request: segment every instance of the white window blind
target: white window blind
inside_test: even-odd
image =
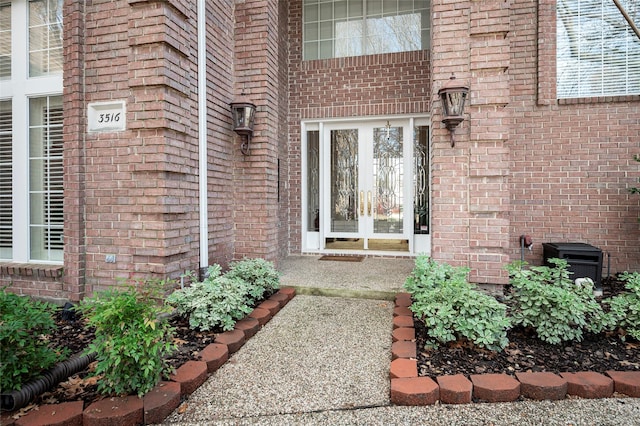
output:
[[[0,79],[8,79],[11,75],[11,55],[12,51],[11,40],[11,21],[12,17],[11,12],[11,2],[4,2],[0,1]]]
[[[12,238],[13,234],[12,227],[13,226],[12,213],[12,108],[11,101],[0,101],[0,259],[12,259]]]
[[[50,97],[36,98],[30,100],[29,152],[30,236],[31,259],[35,260],[56,261],[61,261],[63,253],[63,141],[62,124],[63,120],[62,99],[59,95]]]
[[[557,98],[566,98],[619,96],[640,94],[640,41],[612,0],[557,0]],[[640,23],[640,0],[619,0],[634,22]]]

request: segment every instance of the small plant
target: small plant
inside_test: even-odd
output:
[[[167,297],[167,303],[176,307],[178,314],[189,317],[190,327],[204,331],[220,327],[225,330],[231,330],[237,321],[250,313],[252,309],[247,302],[248,284],[239,278],[229,277],[220,275],[221,268],[218,264],[209,267],[205,280],[201,282],[193,282],[190,286],[183,289],[177,290]]]
[[[508,297],[514,324],[533,328],[540,339],[551,344],[558,344],[564,341],[576,340],[581,341],[585,331],[599,334],[607,325],[609,320],[593,296],[593,290],[591,285],[576,285],[569,277],[568,264],[565,259],[552,259],[548,260],[554,267],[542,266],[532,267],[527,270],[525,262],[513,262],[507,266],[512,287],[511,293]]]
[[[56,326],[53,316],[56,306],[43,302],[35,301],[27,297],[7,292],[3,289],[0,293],[0,389],[4,392],[21,389],[23,383],[36,377],[44,370],[49,368],[66,357],[69,352],[65,349],[55,349],[48,346],[47,336],[55,330]]]
[[[468,268],[457,268],[445,263],[441,264],[435,261],[427,255],[420,255],[416,258],[414,268],[411,274],[404,283],[404,288],[415,297],[420,297],[419,294],[426,289],[432,288],[444,282],[450,281],[457,282],[467,282]]]
[[[613,326],[621,328],[624,332],[620,337],[625,340],[625,333],[631,336],[636,340],[640,340],[640,273],[636,272],[632,273],[626,272],[619,277],[625,281],[625,287],[629,292],[620,294],[603,302],[609,304],[611,317]]]
[[[95,327],[95,340],[89,345],[87,352],[96,354],[97,364],[94,374],[102,378],[98,382],[98,391],[104,394],[115,395],[135,394],[142,396],[153,388],[170,370],[164,358],[176,350],[173,341],[173,330],[165,319],[160,319],[159,315],[166,311],[160,302],[165,281],[146,281],[122,290],[107,290],[83,301],[78,308],[87,320],[89,325]]]
[[[462,337],[467,339],[477,346],[499,351],[508,345],[507,332],[510,322],[506,315],[506,306],[487,294],[483,293],[467,282],[468,268],[456,268],[446,264],[440,264],[425,256],[419,256],[416,260],[416,267],[405,283],[405,287],[412,295],[413,303],[410,309],[425,322],[427,333],[433,340],[429,343],[433,346],[457,340]]]
[[[266,294],[270,294],[279,288],[280,273],[274,267],[273,263],[260,258],[246,259],[231,264],[231,268],[225,275],[226,278],[235,279],[241,279],[247,283],[247,301],[250,306],[263,298]]]

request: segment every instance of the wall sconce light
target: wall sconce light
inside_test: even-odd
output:
[[[250,147],[250,140],[253,133],[254,122],[256,107],[243,92],[240,97],[235,99],[230,105],[232,113],[234,131],[239,135],[246,138],[241,145],[241,151],[243,155],[248,155]]]
[[[450,133],[451,139],[451,147],[454,147],[455,143],[454,135],[456,127],[464,120],[464,115],[463,117],[465,102],[469,91],[469,87],[463,83],[457,82],[453,73],[448,82],[444,84],[438,93],[442,101],[443,115],[442,121],[446,126]]]

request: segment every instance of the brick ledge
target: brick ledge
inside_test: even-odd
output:
[[[23,263],[11,262],[0,262],[0,275],[7,276],[35,277],[40,278],[62,278],[64,269],[62,265],[52,264]]]

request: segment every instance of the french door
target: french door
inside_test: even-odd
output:
[[[411,144],[406,141],[411,132],[408,123],[384,121],[368,123],[338,123],[325,125],[322,137],[324,178],[323,185],[323,223],[325,248],[339,250],[409,251],[409,241],[412,230],[411,163]]]

